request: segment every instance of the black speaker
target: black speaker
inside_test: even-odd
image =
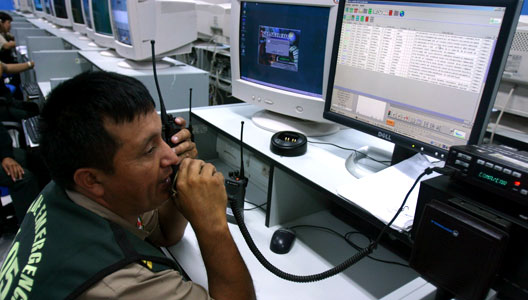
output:
[[[433,200],[425,206],[416,234],[410,261],[410,265],[425,279],[439,288],[444,290],[463,300],[480,300],[485,298],[500,266],[509,235],[502,230],[447,204]]]

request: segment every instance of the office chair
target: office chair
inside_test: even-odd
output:
[[[4,206],[0,201],[0,236],[5,232],[16,232],[17,226],[17,219],[13,202],[9,203]],[[2,125],[6,128],[11,136],[12,141],[15,148],[21,148],[25,149],[27,147],[23,129],[21,124],[17,122],[7,121],[2,121]],[[2,187],[3,191],[8,191],[8,187]]]

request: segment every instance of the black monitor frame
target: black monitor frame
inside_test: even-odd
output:
[[[478,144],[482,142],[502,74],[522,5],[522,0],[404,0],[382,0],[388,2],[395,2],[443,4],[506,7],[505,12],[485,84],[474,125],[467,144]],[[437,147],[376,126],[371,125],[330,111],[341,33],[345,5],[348,0],[340,1],[338,12],[334,42],[324,112],[324,118],[386,140],[395,144],[395,152],[404,152],[408,150],[412,153],[420,152],[440,159],[445,160],[448,150]],[[402,158],[396,160],[393,154],[393,164]],[[404,154],[404,158],[410,154]]]

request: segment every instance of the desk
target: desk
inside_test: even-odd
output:
[[[58,37],[62,38],[66,42],[71,45],[75,48],[79,50],[83,50],[87,51],[89,50],[96,51],[100,51],[106,49],[98,46],[94,44],[92,40],[83,37],[80,33],[76,32],[69,28],[64,28],[58,27],[40,18],[36,18],[34,19],[28,19],[28,23],[29,22],[39,28],[45,30],[51,34]]]
[[[193,88],[193,107],[208,106],[208,72],[199,69],[180,62],[171,58],[165,57],[163,61],[170,63],[171,67],[157,70],[158,79],[165,105],[167,110],[180,109],[189,107],[189,88]],[[126,59],[119,57],[112,57],[102,56],[99,52],[93,51],[79,51],[80,56],[84,58],[96,68],[100,70],[118,73],[136,78],[145,85],[156,103],[156,107],[159,108],[159,99],[153,75],[152,69],[139,70],[123,68],[117,65]]]
[[[274,254],[269,249],[269,239],[278,227],[305,224],[325,226],[342,233],[354,230],[350,225],[337,218],[326,208],[329,202],[338,201],[334,186],[354,179],[343,167],[348,152],[336,148],[309,145],[307,153],[299,157],[280,157],[269,151],[269,141],[272,134],[255,126],[249,118],[260,108],[246,104],[230,105],[198,108],[193,110],[193,124],[198,149],[201,157],[214,163],[217,168],[225,174],[231,168],[219,158],[224,151],[207,148],[221,146],[219,138],[238,140],[240,132],[240,121],[245,121],[244,132],[244,146],[250,159],[247,173],[254,172],[255,157],[269,165],[269,184],[264,194],[248,190],[246,200],[256,203],[267,202],[267,210],[251,210],[244,213],[247,226],[262,254],[285,272],[301,275],[305,275],[322,272],[342,262],[357,252],[340,238],[326,232],[313,229],[297,229],[297,239],[290,253],[283,255]],[[422,279],[411,269],[399,266],[380,263],[366,258],[342,273],[320,282],[303,284],[286,281],[275,276],[260,265],[247,246],[237,226],[229,224],[231,233],[253,277],[258,299],[423,299],[436,289]],[[203,286],[207,286],[206,273],[193,230],[189,225],[181,242],[168,249],[176,258],[192,279]],[[334,135],[320,140],[338,141],[342,146],[346,139],[354,135],[357,144],[367,142],[385,148],[391,145],[353,130],[343,130]],[[401,258],[381,247],[374,252],[373,257],[402,262]],[[251,184],[256,178],[254,173],[248,175]],[[246,208],[252,208],[251,204],[246,203]],[[358,145],[349,144],[352,148]]]

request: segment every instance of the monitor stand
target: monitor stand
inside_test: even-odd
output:
[[[109,50],[103,50],[99,52],[99,54],[105,57],[120,57],[116,52],[116,51],[108,49]]]
[[[391,160],[392,153],[380,148],[369,146],[364,146],[352,152],[345,162],[345,166],[347,170],[351,174],[358,179],[370,174],[376,173],[388,167]]]
[[[118,66],[122,68],[128,69],[143,70],[152,70],[153,66],[151,61],[135,61],[127,59],[124,60],[118,63]],[[159,69],[163,69],[168,68],[173,66],[174,65],[166,61],[156,60],[156,68]]]
[[[346,169],[355,177],[359,179],[360,178],[370,174],[376,173],[388,167],[396,164],[416,154],[416,152],[397,145],[395,145],[392,153],[383,149],[371,146],[364,146],[352,152],[352,154],[346,159],[345,164]]]
[[[257,112],[252,116],[252,120],[255,125],[261,128],[272,132],[285,131],[293,131],[303,133],[304,135],[313,137],[329,135],[335,133],[339,130],[339,126],[335,124],[315,122],[287,116],[266,110],[262,110]]]

